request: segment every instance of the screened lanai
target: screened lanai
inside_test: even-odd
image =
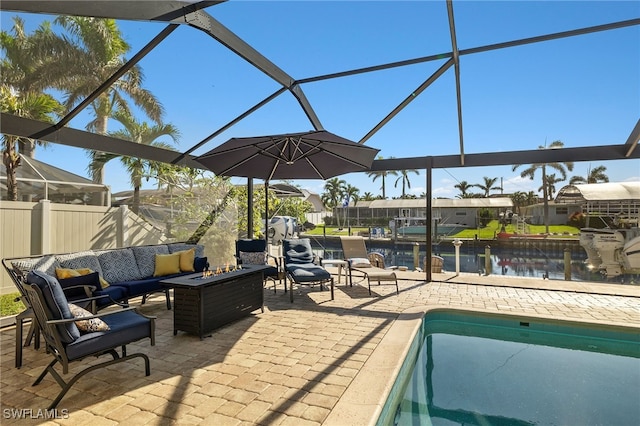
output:
[[[110,203],[109,189],[107,185],[95,184],[90,180],[59,168],[20,154],[21,166],[16,169],[16,178],[21,201],[35,201],[46,200],[63,204],[88,204],[93,199],[107,200],[106,203]],[[6,168],[2,167],[0,171],[0,199],[7,200]]]

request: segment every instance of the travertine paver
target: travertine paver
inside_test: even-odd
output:
[[[640,326],[640,287],[626,287],[597,284],[556,282],[526,279],[507,280],[501,277],[457,276],[438,274],[440,280],[425,285],[420,275],[409,273],[401,276],[399,296],[391,285],[372,285],[373,296],[369,296],[366,286],[336,286],[335,300],[330,301],[329,292],[306,288],[297,291],[293,305],[283,291],[265,290],[265,311],[217,330],[210,338],[201,339],[183,333],[173,336],[172,312],[166,310],[162,297],[154,297],[139,309],[157,317],[156,347],[142,341],[129,347],[128,352],[142,351],[150,355],[152,374],[146,378],[141,363],[134,361],[95,371],[82,378],[61,402],[58,409],[69,413],[67,418],[48,419],[51,424],[126,424],[279,425],[318,425],[341,416],[335,411],[360,372],[367,371],[367,364],[401,312],[417,306],[443,306],[594,322]],[[50,376],[34,388],[31,384],[50,359],[43,349],[24,348],[23,368],[14,369],[14,328],[8,327],[0,330],[1,389],[2,424],[17,424],[16,413],[28,416],[47,406],[59,390]],[[96,359],[72,364],[71,372],[77,372]],[[367,389],[383,389],[389,384],[372,382]],[[45,423],[44,418],[34,418],[31,424]]]

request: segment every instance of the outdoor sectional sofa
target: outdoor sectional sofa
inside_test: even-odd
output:
[[[204,246],[185,243],[170,243],[166,244],[139,246],[101,250],[92,250],[61,254],[51,254],[2,260],[4,266],[20,290],[20,281],[32,270],[37,270],[58,278],[69,300],[90,296],[109,296],[97,299],[97,309],[119,302],[127,303],[130,298],[142,296],[144,303],[148,294],[159,292],[165,292],[167,308],[172,309],[168,289],[158,284],[161,280],[190,273],[201,272],[208,267],[207,259],[204,255]],[[179,269],[175,269],[175,256],[169,256],[180,252],[184,253],[179,256]],[[92,286],[93,294],[87,294],[87,286]]]

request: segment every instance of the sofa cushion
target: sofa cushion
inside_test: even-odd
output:
[[[12,261],[12,266],[26,276],[31,270],[36,270],[41,271],[49,275],[55,275],[55,269],[61,266],[55,255],[46,255],[42,257],[18,259]]]
[[[124,282],[115,284],[110,287],[117,287],[122,288],[129,297],[135,297],[154,292],[160,291],[165,289],[158,283],[162,280],[183,275],[182,273],[178,273],[159,277],[154,277],[131,281]]]
[[[179,243],[173,243],[167,244],[170,253],[175,253],[181,251],[187,250],[195,247],[195,256],[202,257],[204,256],[204,246],[199,244],[182,243],[178,242]]]
[[[208,258],[206,257],[198,257],[196,256],[194,260],[194,272],[201,272],[205,270],[208,266]]]
[[[136,261],[133,251],[129,248],[120,249],[97,251],[96,255],[99,261],[104,277],[107,282],[112,283],[139,279],[143,278]]]
[[[167,245],[150,246],[144,246],[132,247],[133,252],[141,275],[144,278],[153,276],[155,268],[155,254],[170,254],[169,249]]]
[[[87,268],[97,272],[102,276],[109,281],[104,275],[98,258],[93,251],[80,251],[82,252],[68,253],[69,254],[55,255],[62,268],[77,269]]]
[[[181,272],[180,267],[180,255],[177,251],[176,253],[166,255],[160,254],[156,254],[155,259],[155,267],[153,275],[155,277],[176,274]]]
[[[107,297],[101,297],[96,300],[97,307],[104,307],[110,305],[115,301],[122,301],[128,299],[129,295],[128,292],[128,288],[118,285],[111,285],[107,288],[104,288],[95,292],[94,293],[94,297],[101,296],[109,296]]]
[[[68,306],[68,302],[58,281],[54,276],[46,274],[40,271],[34,270],[27,275],[27,283],[37,285],[43,294],[44,300],[54,320],[65,319],[70,319],[74,318]],[[60,339],[65,343],[70,343],[80,337],[80,333],[74,322],[57,325],[58,331],[60,335]]]
[[[74,304],[70,303],[68,305],[71,313],[73,317],[80,320],[75,321],[76,325],[81,332],[109,331],[110,329],[108,325],[104,321],[99,318],[79,319],[93,316],[92,313]]]

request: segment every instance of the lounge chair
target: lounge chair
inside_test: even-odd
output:
[[[147,338],[151,339],[151,345],[155,345],[155,317],[144,316],[131,308],[120,309],[96,315],[77,306],[69,304],[56,278],[39,271],[33,271],[28,274],[25,290],[35,317],[46,344],[47,351],[54,359],[45,368],[32,385],[37,386],[47,374],[51,375],[62,389],[48,408],[50,410],[54,409],[76,381],[86,374],[97,369],[139,357],[144,360],[146,377],[150,375],[150,365],[148,356],[142,353],[126,354],[126,345]],[[70,380],[66,381],[54,368],[57,363],[61,364],[64,375],[69,372],[69,363],[107,354],[113,358],[97,364],[93,363],[73,376]],[[115,350],[121,348],[121,355]]]
[[[281,284],[284,276],[280,263],[280,259],[268,253],[265,239],[242,239],[236,241],[236,251],[235,255],[238,265],[256,264],[269,266],[269,268],[264,270],[263,273],[265,280],[272,280],[274,284],[274,294],[276,291],[276,280]],[[285,282],[284,290],[287,291]]]
[[[310,240],[307,238],[301,238],[297,239],[283,239],[284,270],[286,278],[290,283],[290,299],[293,303],[293,284],[304,285],[312,285],[319,284],[322,291],[324,283],[330,283],[331,297],[332,301],[334,298],[334,280],[330,273],[321,265],[321,260],[312,251]]]
[[[377,281],[379,285],[384,281],[392,281],[395,283],[397,295],[399,291],[396,273],[393,269],[388,269],[379,267],[380,261],[377,256],[373,255],[374,262],[372,263],[369,257],[364,238],[359,236],[341,236],[340,238],[345,259],[348,263],[349,277],[349,283],[351,287],[353,282],[352,274],[353,270],[362,273],[368,282],[369,295],[371,292],[371,281]]]

